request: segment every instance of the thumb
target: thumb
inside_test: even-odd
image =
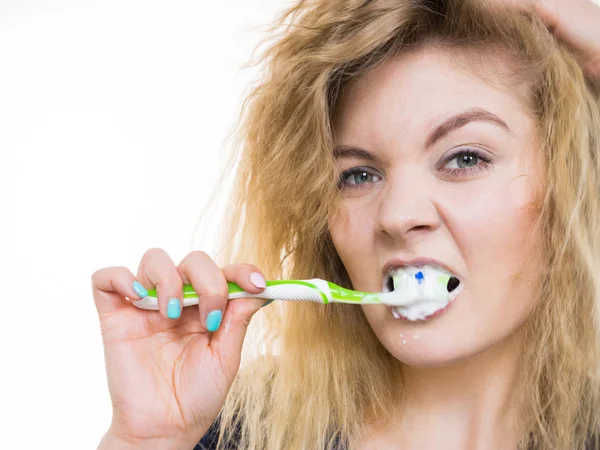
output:
[[[91,279],[93,296],[97,311],[100,317],[115,310],[126,307],[130,307],[130,300],[138,300],[142,298],[140,295],[144,289],[139,283],[134,284],[136,279],[130,270],[125,267],[106,267],[93,273]],[[138,285],[140,290],[136,291],[136,284]]]
[[[244,340],[250,322],[255,313],[264,305],[268,302],[262,299],[252,298],[240,298],[233,300],[229,300],[225,309],[222,323],[219,329],[213,333],[210,345],[216,353],[222,355],[230,367],[234,367],[236,371],[240,363],[241,353]]]

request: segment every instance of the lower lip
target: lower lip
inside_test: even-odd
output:
[[[427,321],[434,318],[438,317],[441,315],[451,307],[458,297],[459,296],[457,296],[448,303],[444,308],[440,309],[432,314],[425,317],[426,318],[415,320],[417,321],[413,321],[409,319],[404,316],[400,315],[399,316],[398,320],[413,322],[423,321]],[[391,314],[391,310],[390,308],[390,312]]]

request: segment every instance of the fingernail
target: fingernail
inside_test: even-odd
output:
[[[177,298],[172,298],[168,301],[167,308],[167,317],[171,319],[176,319],[180,317],[181,311],[180,304],[180,300]]]
[[[140,298],[144,298],[148,296],[148,293],[146,289],[137,281],[136,280],[133,284],[133,288],[136,293]]]
[[[255,272],[250,275],[250,280],[252,284],[259,288],[266,288],[266,283],[264,278],[259,272]]]
[[[206,324],[208,331],[212,332],[216,331],[219,327],[221,323],[222,317],[222,312],[219,310],[216,310],[212,311],[207,315]]]
[[[261,308],[264,307],[268,306],[270,304],[274,301],[274,299],[270,299],[272,300],[269,300],[262,305]]]

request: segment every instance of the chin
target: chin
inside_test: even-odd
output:
[[[406,344],[401,347],[394,343],[386,347],[395,358],[404,364],[412,367],[419,368],[439,367],[453,364],[473,357],[485,350],[486,347],[476,348],[462,348],[456,343],[450,342],[446,339],[439,343],[442,345],[436,345],[432,342],[413,345]]]
[[[512,337],[516,335],[515,330],[522,330],[518,323],[506,330],[494,330],[494,323],[490,322],[484,325],[482,321],[471,322],[464,320],[453,322],[449,320],[444,326],[423,328],[415,327],[400,327],[393,330],[389,330],[380,337],[380,341],[389,352],[399,361],[409,366],[417,368],[437,367],[450,365],[468,360],[483,354],[507,348],[512,352]],[[469,325],[476,322],[479,326]]]
[[[481,318],[465,315],[458,303],[426,320],[411,321],[394,318],[386,308],[378,305],[371,310],[365,310],[365,315],[378,339],[391,355],[404,364],[414,367],[432,367],[448,365],[471,358],[494,346],[502,338],[496,339],[491,332],[494,326],[493,322],[486,325]]]

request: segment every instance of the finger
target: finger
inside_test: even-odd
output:
[[[569,46],[584,70],[594,76],[600,76],[600,6],[591,0],[491,0],[492,4],[499,7],[506,7],[522,11],[530,11],[537,15],[556,36]]]
[[[160,314],[166,318],[173,319],[178,319],[181,314],[183,291],[183,282],[171,258],[163,249],[153,248],[147,251],[143,256],[138,269],[137,277],[141,284],[147,289],[152,289],[156,286],[157,297]]]
[[[540,16],[555,32],[557,36],[571,46],[584,65],[594,61],[600,56],[600,6],[589,0],[544,0],[539,2],[537,10]]]
[[[214,332],[220,327],[227,300],[228,289],[226,280],[224,275],[220,269],[206,253],[199,251],[195,251],[188,254],[177,267],[177,271],[186,284],[191,284],[198,296],[198,303],[199,315],[201,322],[201,331],[206,332]]]
[[[256,266],[249,264],[236,264],[226,266],[221,269],[227,281],[236,283],[239,286],[245,291],[249,293],[256,294],[263,292],[266,287],[266,283],[265,278],[261,271]]]
[[[228,360],[232,367],[238,367],[244,339],[250,322],[253,316],[267,301],[262,299],[248,298],[235,299],[237,300],[228,301],[224,319],[224,326],[213,335],[210,345],[217,352],[228,356]],[[236,283],[245,291],[252,294],[262,292],[266,284],[264,275],[257,267],[247,264],[225,266],[222,270],[227,280]]]
[[[98,312],[100,316],[118,309],[129,306],[130,302],[127,300],[138,300],[147,295],[142,285],[137,282],[132,272],[127,267],[108,267],[99,270],[93,273],[91,278],[94,301]]]

